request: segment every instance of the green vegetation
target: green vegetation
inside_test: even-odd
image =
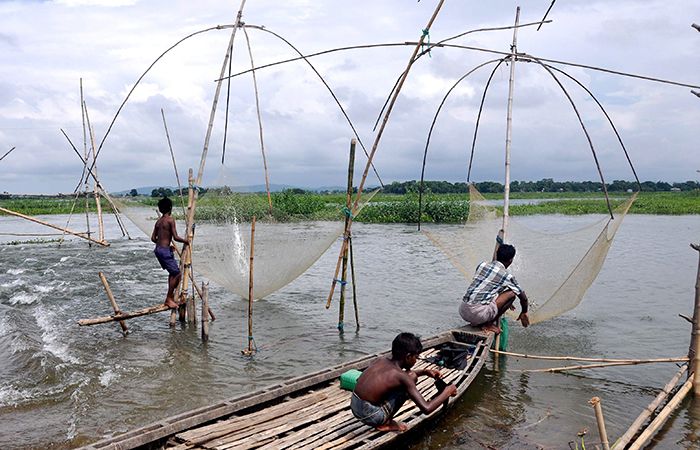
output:
[[[345,194],[339,193],[321,194],[288,190],[272,194],[273,209],[270,217],[267,195],[263,193],[232,193],[225,195],[210,191],[199,198],[196,217],[201,221],[225,221],[235,217],[244,222],[255,216],[260,220],[271,220],[281,222],[305,220],[336,220],[344,218]],[[510,198],[514,200],[535,200],[550,199],[529,204],[510,204],[511,215],[556,214],[578,215],[583,214],[607,214],[606,202],[600,192],[563,192],[559,193],[535,192],[513,192]],[[418,211],[418,194],[410,192],[402,195],[381,193],[376,195],[361,209],[356,221],[369,223],[416,223]],[[629,213],[667,215],[700,214],[700,190],[673,192],[641,192]],[[466,220],[469,210],[469,205],[466,194],[444,194],[426,193],[423,198],[423,212],[421,220],[427,223],[459,223]],[[28,215],[51,214],[65,214],[70,212],[73,199],[43,198],[0,199],[0,206]],[[141,196],[130,199],[144,206],[155,207],[159,198]],[[611,193],[611,202],[614,208],[628,197],[629,193]],[[182,220],[182,205],[178,198],[173,198],[175,216]],[[502,194],[491,193],[484,196],[497,204],[502,198]],[[84,199],[77,201],[75,213],[84,213]],[[91,211],[94,211],[94,200],[91,200]]]

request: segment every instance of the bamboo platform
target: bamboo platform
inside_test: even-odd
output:
[[[444,381],[455,384],[458,393],[442,407],[428,416],[423,415],[411,400],[407,400],[395,418],[409,426],[405,433],[379,432],[357,420],[350,410],[351,392],[340,388],[339,375],[352,368],[365,369],[377,356],[387,356],[388,352],[367,356],[352,362],[301,377],[224,402],[163,420],[137,430],[84,447],[89,449],[163,448],[180,450],[201,449],[295,449],[370,449],[379,448],[391,443],[439,415],[444,408],[451,405],[465,392],[484,364],[493,335],[458,329],[424,340],[424,350],[415,368],[431,368],[440,370]],[[470,350],[462,368],[448,368],[435,364],[435,359],[431,360],[445,346]],[[419,377],[418,390],[428,400],[438,394],[433,378]]]

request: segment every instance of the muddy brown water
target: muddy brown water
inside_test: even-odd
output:
[[[171,330],[165,313],[129,321],[130,335],[122,337],[117,324],[77,327],[77,319],[107,315],[111,311],[96,272],[104,271],[123,311],[157,304],[164,295],[166,276],[152,256],[151,243],[133,227],[133,240],[124,239],[109,221],[107,237],[112,243],[111,248],[89,248],[84,241],[71,240],[59,248],[55,243],[0,245],[0,448],[72,448],[144,425],[153,421],[387,348],[397,332],[410,330],[426,337],[462,323],[456,311],[467,282],[415,227],[404,225],[354,225],[354,244],[361,329],[355,332],[353,311],[348,307],[344,334],[337,331],[337,296],[330,311],[324,308],[339,246],[337,242],[309,271],[282,290],[254,304],[254,338],[260,352],[251,360],[240,355],[247,342],[247,304],[238,297],[211,285],[211,306],[218,319],[211,324],[209,344],[203,345],[197,328],[179,324]],[[511,325],[510,350],[521,353],[632,358],[678,357],[687,353],[691,327],[678,314],[691,315],[699,256],[687,245],[698,240],[700,216],[664,216],[628,215],[620,229],[602,271],[579,307],[557,318],[525,329],[516,324]],[[598,439],[593,411],[587,400],[594,396],[601,397],[609,437],[618,437],[677,370],[674,364],[619,367],[559,374],[524,373],[522,368],[547,367],[547,363],[510,357],[501,359],[497,371],[490,359],[468,392],[448,413],[425,430],[402,444],[416,450],[506,448],[568,448],[571,441],[581,444],[580,431],[586,428],[585,442],[591,449]],[[654,448],[700,448],[700,403],[689,398],[656,438]],[[20,219],[1,217],[0,233],[24,233],[36,229]],[[539,216],[524,219],[536,227],[539,222],[588,223],[592,217]],[[0,243],[27,238],[0,236]],[[58,224],[66,222],[64,217],[46,218]]]

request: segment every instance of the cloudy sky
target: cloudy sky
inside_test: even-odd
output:
[[[82,152],[83,134],[79,86],[82,79],[85,101],[97,143],[101,141],[115,113],[138,78],[160,54],[180,39],[199,30],[233,22],[241,1],[103,0],[0,1],[0,156],[13,147],[17,149],[0,162],[0,192],[29,193],[73,192],[83,167],[59,129],[63,129]],[[103,144],[96,169],[106,189],[113,191],[153,185],[175,185],[175,178],[160,110],[164,110],[181,178],[189,167],[198,168],[214,93],[231,29],[202,33],[175,47],[152,68],[136,88]],[[517,50],[535,56],[700,85],[700,35],[690,24],[700,22],[700,5],[697,1],[637,0],[558,0],[550,13],[551,24],[519,29]],[[343,185],[352,130],[318,76],[302,60],[259,70],[257,78],[270,182],[306,187]],[[697,181],[700,167],[697,132],[700,127],[700,99],[690,94],[691,89],[557,64],[586,87],[600,100],[620,132],[641,180]],[[285,0],[247,0],[244,11],[244,22],[277,33],[306,54],[343,46],[417,41],[438,0]],[[597,173],[591,152],[571,105],[551,75],[535,63],[517,63],[513,112],[512,179],[595,180]],[[454,48],[436,49],[415,64],[397,102],[379,146],[374,162],[384,182],[419,179],[423,152],[433,116],[448,90],[470,69],[499,55]],[[372,127],[387,96],[414,49],[408,45],[330,53],[310,60],[338,97],[368,150],[375,137]],[[485,83],[495,64],[491,62],[462,81],[447,98],[432,135],[426,171],[427,178],[464,182],[475,120]],[[231,185],[264,184],[253,81],[249,74],[235,77],[230,84],[226,169]],[[471,179],[502,181],[509,68],[503,63],[494,74],[482,115]],[[432,43],[473,29],[513,25],[517,1],[446,0],[429,34]],[[597,152],[607,181],[633,178],[617,139],[596,103],[574,82],[559,76],[583,118]],[[246,29],[256,66],[296,56],[295,52],[278,37],[257,29]],[[224,83],[207,160],[204,185],[216,181],[220,173],[227,87]],[[450,42],[508,52],[513,31],[476,32]],[[521,1],[521,23],[540,21],[551,0]],[[251,67],[244,33],[236,34],[232,69],[234,73]],[[366,159],[360,152],[356,171],[363,169]]]

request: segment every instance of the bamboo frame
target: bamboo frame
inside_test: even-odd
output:
[[[83,233],[76,232],[71,230],[54,225],[36,218],[19,213],[2,207],[0,207],[0,211],[10,215],[14,216],[43,225],[60,231],[64,231],[67,233],[100,245],[106,247],[110,245],[107,241],[101,241],[94,239]]]
[[[388,105],[384,116],[368,157],[357,192],[351,212],[357,211],[365,183],[376,152],[380,141],[389,118],[399,94],[421,47],[445,0],[440,0],[427,24],[423,34],[416,45],[407,65],[399,81]],[[326,304],[326,309],[330,308],[330,304],[337,281],[338,275],[342,261],[342,257],[348,245],[347,239],[343,241],[336,266],[330,291]],[[352,222],[351,215],[349,218],[349,226]]]
[[[98,272],[99,277],[103,285],[106,292],[108,298],[113,308],[115,316],[118,316],[122,314],[117,304],[105,275],[101,272]],[[124,335],[128,334],[128,329],[126,324],[124,320],[119,320],[119,323],[122,329]]]
[[[628,447],[628,450],[638,450],[644,447],[650,441],[653,436],[665,423],[673,411],[678,407],[680,403],[691,390],[693,381],[691,376],[681,387],[665,407],[661,410],[657,416],[640,435],[635,442]]]
[[[579,365],[558,367],[542,369],[529,369],[521,370],[521,372],[534,373],[550,372],[551,373],[570,370],[577,370],[618,366],[633,365],[655,363],[671,363],[684,362],[688,361],[688,357],[680,357],[678,358],[666,358],[643,360],[643,359],[625,362],[615,362],[584,365]]]
[[[683,365],[673,378],[668,382],[654,400],[644,409],[627,430],[612,446],[613,449],[622,449],[627,445],[642,426],[660,405],[669,395],[688,368],[688,365]]]
[[[131,312],[122,312],[122,314],[117,315],[100,317],[91,319],[81,319],[77,321],[80,326],[89,326],[99,324],[125,320],[137,317],[168,311],[170,308],[163,304],[159,304],[154,306]]]
[[[526,354],[490,349],[492,353],[529,359],[550,360],[579,361],[595,362],[618,363],[633,363],[641,360],[639,359],[627,359],[605,358],[575,357],[577,356],[546,356]],[[687,358],[680,357],[678,358],[670,358],[648,359],[643,361],[658,362],[671,362],[670,359],[679,359],[687,361]]]

